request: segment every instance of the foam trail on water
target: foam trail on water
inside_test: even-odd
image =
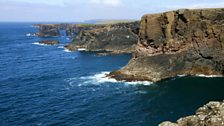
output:
[[[135,81],[131,82],[123,82],[130,85],[143,85],[148,86],[153,84],[153,82],[147,81]]]
[[[194,76],[203,77],[209,78],[220,77],[224,77],[221,75],[206,75],[202,74],[198,74]]]
[[[37,42],[35,42],[31,44],[42,46],[49,46],[49,45]]]
[[[200,77],[210,78],[219,77],[224,77],[221,75],[207,75],[201,74],[197,74],[193,76]],[[184,74],[182,75],[176,75],[179,77],[184,77],[189,76]]]
[[[102,73],[98,73],[96,74],[91,76],[81,77],[79,78],[82,80],[89,80],[94,84],[99,84],[108,82],[115,83],[117,82],[115,79],[106,77],[107,74],[109,74],[109,72],[100,72]]]
[[[58,48],[63,49],[64,49],[64,46],[58,46]]]
[[[176,75],[179,77],[183,77],[188,76],[184,74],[180,74],[182,75]]]
[[[107,83],[121,83],[129,85],[149,85],[153,84],[153,82],[145,81],[135,81],[131,82],[121,81],[117,81],[116,79],[107,77],[107,75],[111,72],[100,72],[102,73],[98,73],[90,76],[85,76],[78,78],[73,78],[67,79],[67,83],[68,81],[71,86],[74,82],[75,84],[75,81],[81,81],[81,84],[79,84],[79,86],[82,85],[86,85],[91,84],[97,85]]]
[[[80,48],[76,50],[80,51],[86,51],[86,49],[84,48]]]
[[[28,33],[25,35],[28,37],[36,36],[36,34]]]
[[[69,50],[68,49],[64,48],[64,52],[73,52]]]

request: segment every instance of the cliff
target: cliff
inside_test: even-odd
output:
[[[134,57],[123,69],[110,73],[110,77],[116,78],[118,80],[124,80],[131,81],[138,80],[159,81],[179,75],[199,75],[197,74],[224,76],[224,56],[223,58],[224,51],[223,46],[224,48],[224,9],[198,9],[192,10],[184,9],[182,10],[172,11],[163,13],[155,14],[144,15],[141,20],[138,44],[135,52]]]
[[[60,36],[60,32],[57,26],[58,25],[50,24],[35,24],[37,25],[34,25],[38,27],[38,33],[36,33],[37,36],[42,37],[47,37]]]
[[[132,22],[128,23],[123,23],[108,25],[97,25],[87,30],[83,30],[75,37],[74,41],[70,44],[65,47],[72,51],[79,49],[77,48],[83,48],[87,50],[88,51],[104,51],[112,53],[130,53],[134,51],[138,41],[139,23],[140,22]]]
[[[224,102],[209,102],[209,103],[205,105],[197,110],[195,115],[190,116],[182,118],[181,118],[176,122],[178,123],[167,122],[169,121],[161,123],[159,126],[223,126],[224,124]]]
[[[37,24],[33,26],[39,27],[38,28],[38,33],[36,33],[37,36],[42,37],[48,37],[61,36],[60,31],[63,30],[64,30],[67,36],[75,36],[81,32],[79,31],[91,29],[96,25],[84,24]]]

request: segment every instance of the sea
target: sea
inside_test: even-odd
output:
[[[32,25],[36,23],[0,23],[0,126],[155,126],[164,121],[175,121],[181,117],[191,115],[195,113],[196,109],[211,101],[222,101],[224,98],[224,78],[200,77],[191,77],[181,76],[157,83],[147,82],[117,82],[116,80],[107,78],[105,74],[123,67],[128,63],[132,56],[131,54],[125,54],[109,56],[98,56],[93,52],[87,52],[81,51],[71,52],[62,47],[72,40],[62,32],[61,37],[41,38],[31,35],[37,31],[37,28]],[[56,46],[50,46],[37,43],[45,39],[51,39],[60,40],[60,44]]]

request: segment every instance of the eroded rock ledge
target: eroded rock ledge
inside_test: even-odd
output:
[[[209,102],[209,103],[205,105],[197,110],[195,115],[190,116],[182,118],[181,118],[176,122],[178,123],[167,122],[169,121],[161,123],[159,126],[224,126],[224,102]]]
[[[53,45],[58,45],[60,42],[57,40],[43,40],[39,42],[40,44]]]
[[[133,59],[129,62],[127,66],[120,70],[112,72],[109,76],[117,79],[118,80],[124,80],[131,81],[138,80],[159,81],[179,75],[195,75],[199,74],[210,75],[217,75],[221,76],[224,75],[224,48],[224,9],[198,9],[192,10],[184,9],[182,10],[172,11],[158,14],[144,15],[141,20],[138,45]]]

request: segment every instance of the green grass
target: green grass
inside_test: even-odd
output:
[[[99,22],[98,20],[96,24],[112,24],[123,23],[127,23],[137,21],[135,20],[99,20]]]
[[[77,26],[84,27],[91,27],[97,25],[95,24],[77,24]]]

